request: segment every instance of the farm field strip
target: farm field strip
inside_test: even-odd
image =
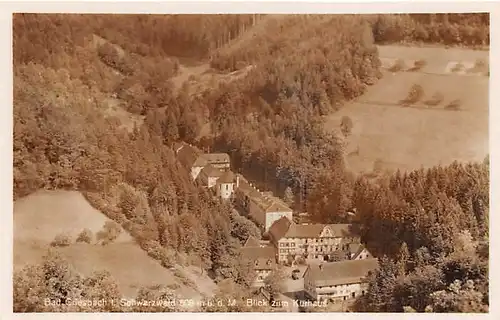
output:
[[[337,112],[327,117],[326,129],[338,131],[342,116],[349,116],[353,122],[352,134],[346,139],[346,149],[350,151],[345,156],[350,169],[355,172],[372,172],[376,160],[380,163],[383,169],[394,170],[410,170],[439,165],[445,165],[455,161],[482,161],[489,151],[488,141],[489,85],[489,77],[470,77],[457,74],[430,74],[422,72],[383,72],[383,77],[374,85],[368,88],[366,93]],[[442,71],[451,67],[451,60],[463,61],[467,59],[487,57],[488,52],[454,49],[424,48],[412,48],[389,46],[383,46],[380,53],[383,58],[403,59],[408,58],[419,59],[423,57],[429,60],[427,66],[433,67],[440,66]],[[422,88],[423,94],[418,101],[407,106],[401,104],[415,84]],[[428,104],[429,99],[439,93],[443,99],[435,105]],[[446,107],[457,100],[459,104],[458,110],[450,110]]]
[[[382,66],[382,68],[387,70],[391,69],[398,63],[400,64],[401,72],[410,72],[434,74],[448,75],[477,76],[488,76],[489,55],[489,51],[483,51],[453,48],[447,49],[430,47],[418,48],[398,46],[378,46],[379,55]],[[481,61],[486,65],[481,68],[475,68],[476,63]],[[423,66],[413,70],[417,61],[423,62]]]

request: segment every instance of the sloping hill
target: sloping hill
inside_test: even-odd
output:
[[[384,77],[371,87],[364,94],[341,110],[327,117],[326,125],[329,130],[339,130],[342,117],[347,116],[353,120],[352,134],[348,137],[348,149],[347,161],[351,169],[356,172],[371,172],[376,161],[383,169],[394,170],[411,170],[439,165],[447,165],[454,161],[482,161],[489,151],[488,143],[489,77],[482,74],[477,75],[445,73],[446,68],[450,61],[474,61],[482,59],[488,63],[488,52],[459,49],[429,48],[412,48],[393,46],[379,46],[381,59],[426,60],[427,64],[422,71],[410,72],[384,72]],[[404,105],[400,102],[405,99],[414,85],[420,86],[423,92],[420,100],[410,105]],[[433,104],[428,102],[441,95],[440,102]],[[455,109],[450,107],[455,101],[459,106]]]
[[[49,244],[58,233],[68,232],[74,240],[83,228],[88,228],[94,232],[98,232],[108,218],[89,204],[81,193],[73,191],[40,191],[14,202],[14,268],[19,268],[27,264],[40,262],[47,251]],[[179,295],[195,299],[201,297],[197,290],[184,285],[180,279],[149,256],[139,247],[128,233],[123,232],[115,242],[105,246],[92,244],[73,244],[67,247],[56,249],[80,272],[85,275],[90,275],[93,271],[104,270],[109,271],[119,284],[122,294],[128,297],[135,297],[139,289],[143,287],[160,284],[174,288]],[[211,295],[211,286],[206,284],[210,279],[200,276],[205,284],[203,291],[203,295]]]

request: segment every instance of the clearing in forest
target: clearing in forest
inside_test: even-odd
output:
[[[477,73],[470,77],[471,72],[450,72],[450,65],[454,65],[457,61],[482,61],[488,63],[488,52],[458,49],[430,48],[415,48],[392,46],[379,46],[379,53],[382,61],[409,61],[426,60],[421,70],[406,71],[386,70],[391,66],[386,66],[382,78],[363,95],[334,114],[327,117],[327,129],[339,131],[342,117],[347,116],[352,119],[353,127],[351,135],[346,139],[347,149],[346,159],[351,170],[355,172],[370,172],[374,169],[375,161],[380,169],[395,170],[410,170],[438,165],[445,165],[455,161],[482,161],[489,152],[488,143],[488,117],[489,77],[483,73]],[[469,68],[475,63],[468,63]]]
[[[179,295],[191,298],[201,297],[200,292],[210,296],[214,286],[213,281],[204,276],[200,276],[191,270],[184,272],[184,277],[194,279],[196,284],[201,283],[203,288],[192,288],[183,284],[179,278],[171,271],[161,266],[159,262],[151,258],[139,246],[127,232],[123,231],[119,237],[114,242],[104,246],[99,244],[75,243],[77,236],[84,228],[88,228],[95,234],[102,229],[104,222],[109,220],[105,215],[91,206],[81,193],[74,191],[40,191],[20,199],[14,203],[14,268],[16,269],[30,263],[39,263],[46,253],[50,243],[57,234],[66,233],[72,238],[72,244],[66,247],[56,247],[58,251],[66,258],[77,271],[85,275],[90,275],[93,271],[105,270],[109,271],[118,284],[122,293],[127,297],[136,297],[139,288],[158,284],[173,287]]]

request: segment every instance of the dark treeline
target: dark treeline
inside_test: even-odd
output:
[[[439,167],[402,174],[398,172],[375,185],[361,178],[357,181],[354,190],[354,201],[362,228],[361,232],[372,251],[381,257],[385,256],[380,271],[373,277],[368,294],[360,303],[360,310],[377,311],[400,312],[406,307],[410,310],[444,312],[484,312],[488,309],[489,205],[489,163],[487,159],[481,164],[461,164],[455,163],[446,167]]]
[[[263,189],[271,189],[281,195],[288,186],[295,192],[297,208],[308,210],[318,222],[345,222],[346,212],[356,206],[364,238],[375,253],[388,255],[388,265],[397,259],[403,240],[412,259],[426,252],[434,259],[441,259],[441,272],[456,253],[456,235],[470,236],[477,252],[483,249],[487,232],[488,192],[488,168],[483,165],[456,165],[394,176],[375,182],[352,176],[344,168],[341,138],[324,132],[321,117],[340,108],[344,102],[358,96],[381,76],[375,42],[418,41],[472,46],[488,43],[488,15],[440,15],[427,19],[427,15],[369,16],[314,15],[310,16],[202,16],[18,14],[14,17],[14,197],[18,198],[40,189],[74,189],[84,191],[93,204],[127,229],[151,255],[167,266],[182,260],[212,271],[219,280],[227,278],[224,290],[237,286],[248,287],[252,269],[239,260],[238,249],[248,234],[259,234],[254,226],[191,182],[187,172],[176,160],[170,144],[180,139],[229,153],[235,170],[242,172]],[[183,89],[175,93],[170,79],[179,73],[179,58],[210,59],[212,68],[230,71],[254,64],[245,79],[217,85],[196,98]],[[120,120],[106,115],[107,99],[117,97],[127,111],[145,116],[144,124],[128,132],[120,126]],[[436,24],[465,31],[457,17],[465,18],[471,40],[448,41],[444,32],[420,39],[409,31],[420,26],[429,31]],[[390,311],[407,306],[421,312],[421,306],[405,300],[396,307],[365,300],[365,308]],[[445,296],[452,281],[481,278],[449,274],[434,291]],[[211,126],[212,136],[196,141],[206,124]],[[408,269],[401,281],[420,272],[414,263]],[[387,296],[396,297],[398,288],[384,284]],[[408,28],[394,33],[404,21]],[[452,310],[442,306],[434,305],[434,310]],[[478,284],[483,295],[488,285]]]
[[[482,48],[489,45],[489,13],[465,14],[453,14],[413,14],[379,15],[371,16],[370,19],[372,25],[374,37],[377,43],[405,43],[438,44],[478,48]]]

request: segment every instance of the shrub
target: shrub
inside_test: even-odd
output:
[[[393,66],[388,69],[391,72],[398,72],[404,69],[405,64],[403,60],[401,59],[397,59],[394,64]]]
[[[475,62],[475,63],[474,67],[480,69],[484,69],[489,67],[487,61],[483,59],[477,59]]]
[[[195,287],[196,285],[192,280],[187,277],[184,273],[177,269],[175,269],[174,272],[174,276],[178,278],[183,285],[190,287]]]
[[[54,239],[50,244],[53,247],[65,247],[70,245],[71,243],[71,238],[69,234],[65,233],[61,233],[61,234],[56,235]]]
[[[347,116],[343,116],[341,120],[341,130],[342,134],[346,137],[351,134],[353,126],[353,123],[351,118]]]
[[[84,228],[78,236],[76,240],[77,243],[82,242],[90,244],[92,242],[93,238],[93,234],[91,230],[87,228]]]
[[[176,290],[180,289],[180,285],[177,283],[171,283],[173,284],[169,284],[168,283],[167,288],[174,290]]]
[[[488,72],[489,68],[489,66],[486,60],[482,59],[477,59],[473,67],[467,70],[468,73],[473,73]]]
[[[298,265],[306,265],[306,261],[304,257],[298,256],[297,258],[296,256],[295,263]]]
[[[405,99],[400,102],[405,105],[413,104],[419,101],[423,98],[424,94],[424,91],[422,86],[417,84],[414,84],[410,89],[409,93]]]
[[[427,62],[424,60],[417,60],[414,62],[414,66],[408,71],[417,71],[421,70],[425,65],[426,67]]]
[[[436,92],[429,100],[425,101],[425,104],[429,106],[435,106],[441,104],[444,99],[444,97],[442,93],[438,92]]]
[[[121,227],[116,222],[109,220],[104,223],[103,228],[102,230],[97,233],[97,239],[98,241],[102,241],[102,244],[105,245],[112,242],[118,238],[122,231]]]
[[[457,99],[452,101],[447,105],[446,105],[445,109],[450,110],[460,110],[461,102],[461,100]]]
[[[162,266],[166,268],[173,268],[176,262],[176,257],[175,252],[169,249],[163,247],[158,243],[154,241],[148,241],[151,245],[146,248],[143,246],[141,246],[148,254],[152,258],[159,261]]]
[[[463,71],[464,67],[463,63],[459,62],[455,64],[451,70],[451,72],[455,73],[458,72]]]

